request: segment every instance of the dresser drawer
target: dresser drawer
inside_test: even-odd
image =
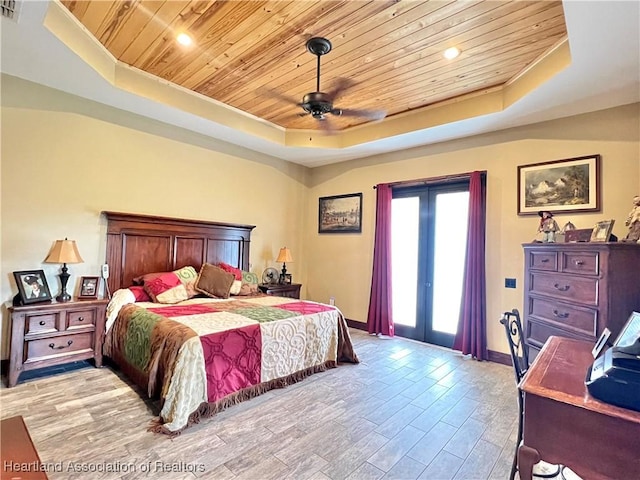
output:
[[[78,334],[39,339],[26,342],[25,354],[26,354],[25,362],[34,361],[54,356],[61,356],[70,355],[81,352],[89,352],[93,350],[94,340],[94,336],[92,332]]]
[[[37,315],[31,315],[26,317],[25,334],[34,334],[50,332],[56,332],[58,329],[58,324],[59,312],[51,313]]]
[[[536,346],[541,347],[551,335],[581,339],[590,341],[595,340],[595,337],[576,334],[561,328],[541,322],[532,321],[530,320],[527,324],[527,332],[526,336],[529,343]]]
[[[599,275],[599,252],[561,252],[561,271],[568,273],[572,273],[588,275]]]
[[[92,327],[95,325],[96,313],[96,309],[88,309],[82,310],[72,311],[68,312],[68,329],[72,330],[78,328]]]
[[[598,306],[598,288],[599,284],[597,278],[584,277],[565,275],[557,275],[542,273],[531,273],[529,289],[530,293],[534,293],[551,296],[556,298],[569,300],[573,303],[579,303],[592,306]]]
[[[552,301],[547,298],[531,298],[531,305],[530,314],[538,318],[544,319],[549,323],[557,325],[560,328],[565,328],[573,330],[580,334],[596,337],[598,310],[586,309],[581,309],[573,306]]]
[[[557,271],[557,256],[556,252],[538,251],[531,251],[529,258],[530,265],[528,266],[532,269],[538,270],[553,271]]]

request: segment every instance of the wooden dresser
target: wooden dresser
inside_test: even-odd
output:
[[[21,372],[93,358],[97,368],[102,365],[102,348],[105,326],[105,311],[108,300],[100,299],[96,300],[83,300],[60,303],[56,302],[9,307],[12,319],[8,387],[16,386]]]
[[[607,242],[603,243],[542,243],[524,244],[525,264],[524,309],[525,334],[526,342],[529,346],[530,360],[533,360],[549,336],[553,335],[581,339],[594,342],[606,327],[610,329],[614,340],[633,311],[640,311],[640,244]]]

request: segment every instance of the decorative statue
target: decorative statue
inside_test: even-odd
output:
[[[541,217],[539,226],[538,231],[543,233],[543,238],[542,242],[549,243],[554,243],[556,234],[560,229],[557,223],[553,218],[553,214],[548,211],[541,211],[537,213]]]
[[[634,206],[630,212],[624,224],[629,227],[629,231],[627,235],[623,241],[628,242],[635,242],[640,243],[640,196],[635,196],[633,199],[633,204]]]

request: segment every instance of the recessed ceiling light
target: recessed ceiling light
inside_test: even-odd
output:
[[[445,50],[444,54],[443,54],[445,58],[450,60],[455,58],[460,55],[460,51],[457,47],[452,47]]]
[[[192,42],[192,40],[190,36],[184,33],[180,33],[176,38],[177,42],[185,46],[189,46]]]

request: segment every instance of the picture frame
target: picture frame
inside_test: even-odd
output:
[[[17,271],[13,272],[17,287],[19,292],[14,301],[14,304],[24,305],[42,302],[51,301],[52,299],[49,287],[43,270],[28,270],[26,271]]]
[[[615,220],[611,219],[612,220],[605,220],[597,222],[591,234],[590,242],[608,242],[612,231]]]
[[[97,299],[100,285],[100,276],[82,276],[80,282],[80,288],[79,292],[78,299]]]
[[[601,205],[600,170],[601,158],[599,154],[592,155],[518,166],[517,182],[518,196],[518,215],[533,215],[542,210],[557,213],[592,212],[600,211]]]
[[[318,233],[361,233],[362,229],[362,193],[352,193],[350,194],[323,197],[319,197]]]
[[[281,282],[282,284],[291,285],[292,283],[292,275],[290,274],[285,274],[283,277],[281,274]]]

